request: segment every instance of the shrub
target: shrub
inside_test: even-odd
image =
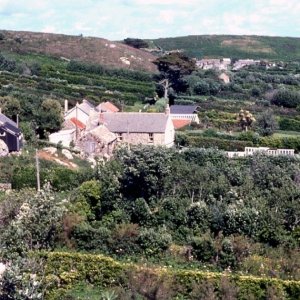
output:
[[[271,100],[272,103],[278,106],[281,106],[289,108],[296,108],[300,103],[300,93],[296,91],[294,91],[282,89],[283,90],[278,90],[273,96]]]
[[[214,258],[216,254],[216,251],[212,238],[206,235],[207,236],[193,238],[191,245],[193,250],[192,252],[195,257],[199,260],[203,262],[211,262]]]
[[[74,242],[79,250],[96,250],[101,251],[108,252],[108,245],[107,243],[110,237],[111,233],[108,229],[104,227],[94,228],[90,225],[86,223],[82,223],[74,227],[73,231],[71,233],[71,237]]]
[[[287,118],[281,118],[279,121],[279,128],[280,130],[293,131],[300,131],[300,121],[295,119]]]
[[[171,235],[167,233],[165,229],[161,229],[157,230],[153,228],[148,229],[144,228],[141,232],[138,238],[138,243],[146,255],[157,255],[167,250],[171,244],[172,240],[172,239]]]

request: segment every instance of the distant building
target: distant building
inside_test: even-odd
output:
[[[246,59],[239,59],[241,60],[237,60],[233,65],[232,71],[233,70],[238,70],[248,66],[254,65],[258,65],[260,64],[260,60]]]
[[[23,137],[20,129],[19,129],[17,124],[13,121],[0,112],[0,138],[7,146],[8,151],[11,152],[19,152],[21,149],[23,145]]]
[[[293,156],[295,155],[294,151],[296,150],[292,149],[271,149],[268,147],[245,147],[245,151],[235,151],[227,152],[227,156],[230,158],[239,157],[253,156],[252,155],[257,153],[261,153],[272,156]]]
[[[196,62],[196,66],[200,69],[207,70],[211,69],[220,70],[227,70],[231,63],[231,59],[229,58],[224,58],[222,59],[205,59],[197,60]]]
[[[195,105],[174,105],[170,106],[170,115],[172,120],[174,124],[180,124],[177,122],[174,123],[174,121],[181,120],[189,121],[190,123],[193,122],[197,123],[198,124],[200,123],[198,115],[198,111],[199,107]]]

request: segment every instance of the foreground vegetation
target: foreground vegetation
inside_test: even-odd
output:
[[[1,260],[7,264],[7,270],[2,280],[2,294],[17,299],[36,299],[31,295],[44,295],[49,299],[58,299],[58,294],[74,299],[80,288],[95,293],[114,293],[120,297],[139,297],[143,299],[207,299],[208,295],[217,299],[225,293],[230,293],[234,299],[276,299],[299,299],[299,237],[299,158],[269,157],[260,155],[245,159],[229,160],[222,152],[202,149],[191,149],[181,152],[162,148],[142,147],[118,149],[113,160],[104,164],[100,163],[89,179],[76,188],[66,183],[73,178],[64,177],[63,193],[46,190],[37,194],[32,190],[20,190],[1,197]],[[67,252],[59,253],[41,253],[36,251],[62,250]],[[82,255],[77,252],[101,255]],[[116,261],[103,255],[114,257]]]

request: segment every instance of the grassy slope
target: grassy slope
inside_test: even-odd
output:
[[[189,36],[170,38],[162,38],[153,40],[154,44],[161,47],[165,50],[184,49],[191,57],[225,57],[248,58],[258,59],[259,58],[265,59],[288,60],[300,60],[300,38],[280,37],[252,36],[217,35],[195,35],[193,36]]]
[[[46,54],[58,57],[64,57],[68,59],[75,59],[104,65],[118,68],[122,68],[155,72],[156,68],[152,62],[155,57],[151,54],[128,46],[121,43],[109,41],[105,39],[92,37],[72,36],[59,34],[12,31],[8,31],[0,30],[0,34],[4,37],[0,41],[0,51],[10,51],[20,53],[29,53],[29,52]],[[130,65],[122,62],[121,58],[125,58],[130,61]]]

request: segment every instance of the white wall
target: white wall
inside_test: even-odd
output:
[[[74,129],[70,129],[72,130],[62,130],[60,131],[49,135],[49,141],[52,143],[58,144],[60,141],[64,147],[69,147],[71,142],[75,139],[75,134],[76,130]]]

